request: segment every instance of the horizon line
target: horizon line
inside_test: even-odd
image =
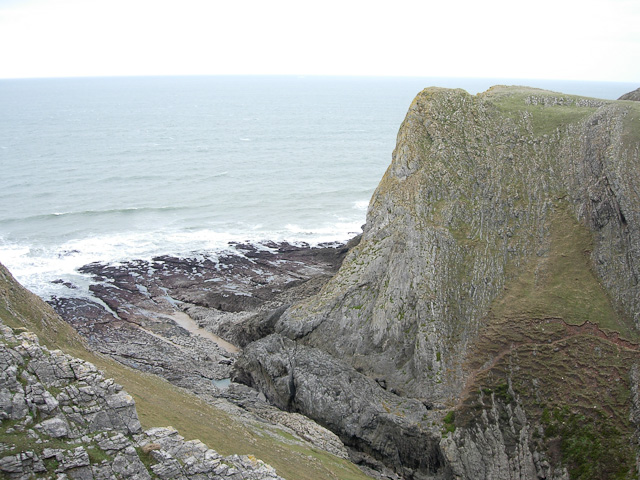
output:
[[[632,84],[640,85],[640,81],[618,80],[595,80],[552,78],[535,78],[497,76],[493,77],[481,76],[476,77],[472,76],[420,75],[397,75],[355,74],[301,74],[279,73],[222,73],[184,74],[177,73],[173,74],[117,74],[95,75],[48,76],[0,77],[0,81],[23,80],[67,80],[90,79],[147,78],[174,78],[197,77],[285,77],[302,79],[307,78],[359,78],[402,79],[419,79],[423,78],[436,79],[495,80],[524,81],[553,82],[603,83]]]

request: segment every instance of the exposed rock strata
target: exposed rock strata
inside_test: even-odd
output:
[[[92,264],[83,267],[81,271],[92,276],[91,292],[94,298],[80,297],[53,298],[50,302],[59,314],[87,339],[92,348],[132,368],[161,376],[175,385],[189,390],[208,402],[248,422],[271,422],[337,456],[347,458],[347,452],[341,441],[331,432],[305,417],[280,411],[255,392],[235,384],[227,385],[237,353],[235,345],[242,346],[269,333],[280,314],[293,302],[316,292],[338,268],[349,246],[335,245],[316,248],[272,243],[257,245],[233,244],[227,253],[215,257],[197,256],[193,258],[158,257],[150,261],[134,261],[116,265]]]
[[[210,339],[218,335],[232,344],[241,346],[270,332],[274,322],[289,304],[317,291],[338,268],[346,251],[343,246],[312,248],[281,244],[246,245],[237,243],[227,254],[216,257],[200,257],[190,258],[158,257],[151,261],[133,261],[115,265],[91,264],[81,268],[81,272],[90,275],[93,280],[90,290],[95,299],[74,296],[53,298],[50,302],[57,312],[91,343],[93,348],[137,369],[160,375],[177,385],[194,390],[210,391],[211,381],[228,377],[237,349],[222,342],[217,344]]]
[[[319,350],[300,345],[285,337],[275,334],[248,346],[246,353],[240,360],[239,371],[247,372],[249,376],[236,379],[258,388],[279,407],[287,411],[302,411],[330,429],[341,433],[350,445],[360,451],[374,454],[391,464],[403,466],[406,470],[400,472],[409,475],[419,472],[429,476],[441,469],[444,461],[439,450],[439,429],[434,427],[429,411],[423,403],[417,400],[400,397],[381,388],[376,381],[357,372],[346,364]]]
[[[637,388],[628,368],[639,360],[637,343],[640,320],[640,204],[639,110],[629,103],[588,99],[523,88],[497,87],[474,97],[461,90],[426,89],[414,100],[399,133],[393,161],[371,201],[361,243],[348,254],[339,272],[317,295],[288,309],[275,321],[274,334],[249,345],[236,365],[237,377],[257,387],[280,407],[302,412],[331,427],[347,444],[356,445],[391,465],[407,477],[495,479],[562,478],[593,467],[587,478],[610,478],[615,475],[634,475],[632,436],[630,389]],[[433,431],[420,429],[420,421],[390,416],[373,422],[386,433],[417,431],[422,453],[442,460],[425,469],[416,458],[392,458],[374,434],[352,438],[353,420],[362,412],[375,411],[385,388],[408,402],[418,400],[432,408],[423,418],[438,424],[442,441],[433,449]],[[612,431],[605,440],[618,456],[611,463],[594,444],[589,457],[557,442],[579,442],[594,428]],[[340,359],[340,378],[363,381],[366,406],[351,400],[349,381],[337,381],[333,392],[319,380],[336,361]],[[588,330],[576,335],[571,325],[586,325],[589,320],[632,341],[626,346]],[[605,362],[604,358],[618,358],[604,369],[589,362]],[[610,417],[602,426],[597,405]],[[603,351],[619,352],[611,357],[602,356]],[[620,387],[611,393],[612,382]]]
[[[105,479],[127,478],[143,480],[154,478],[177,479],[245,479],[263,480],[280,478],[273,468],[250,456],[223,457],[199,441],[186,441],[172,428],[158,428],[142,431],[133,400],[114,380],[104,378],[93,365],[55,350],[51,351],[39,344],[36,336],[28,332],[17,333],[0,323],[0,412],[2,435],[0,446],[0,471],[3,478],[16,479],[38,478]]]

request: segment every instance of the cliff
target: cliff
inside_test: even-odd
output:
[[[352,466],[303,440],[325,438],[343,455],[342,444],[322,428],[301,417],[271,410],[262,404],[265,397],[285,411],[303,413],[339,435],[353,459],[381,479],[598,479],[637,478],[640,473],[640,328],[639,261],[640,103],[577,97],[521,87],[496,87],[474,97],[461,90],[426,89],[415,98],[401,127],[391,165],[372,198],[361,242],[353,242],[339,271],[325,284],[330,268],[320,262],[311,269],[323,278],[305,282],[299,266],[281,273],[281,283],[258,277],[255,254],[240,258],[236,274],[220,282],[225,289],[237,278],[262,294],[293,283],[254,312],[243,297],[197,290],[201,271],[219,270],[210,264],[177,266],[165,260],[153,263],[182,289],[183,307],[217,326],[216,333],[244,347],[233,368],[235,379],[260,390],[264,396],[239,385],[236,408],[227,403],[223,412],[202,399],[223,405],[210,380],[229,370],[235,355],[211,356],[215,349],[154,312],[154,292],[165,292],[153,277],[139,289],[141,263],[116,268],[94,265],[94,274],[113,279],[98,289],[117,316],[85,316],[74,303],[65,304],[72,322],[98,347],[126,364],[158,372],[205,392],[200,399],[154,376],[142,374],[89,351],[76,332],[39,299],[22,288],[0,264],[0,414],[0,470],[5,477],[160,478],[365,478]],[[169,420],[186,437],[202,439],[221,453],[164,427]],[[235,454],[252,452],[274,465],[278,472],[250,457]],[[252,402],[259,405],[264,417],[250,419]],[[192,274],[173,277],[179,267]],[[188,356],[189,368],[178,368]]]
[[[520,87],[496,87],[474,97],[461,90],[425,89],[413,102],[400,129],[392,162],[370,202],[362,240],[348,255],[338,273],[317,295],[288,309],[269,330],[271,334],[247,346],[236,366],[236,379],[256,387],[281,408],[305,413],[338,434],[344,442],[369,455],[369,463],[383,462],[405,478],[513,479],[554,478],[636,478],[640,464],[639,332],[640,326],[640,107],[632,102],[597,100]]]
[[[324,438],[306,422],[293,417],[286,417],[292,428],[268,425],[264,420],[254,421],[238,409],[231,413],[218,409],[154,376],[138,372],[88,350],[80,336],[54,312],[50,306],[18,284],[5,267],[0,264],[0,478],[71,478],[75,479],[148,478],[278,479],[276,468],[290,478],[312,479],[325,478],[367,478],[351,464],[318,449],[295,434],[295,429],[307,428],[306,436],[316,442]],[[265,464],[250,453],[271,459],[276,467]],[[215,445],[215,451],[197,438]],[[117,378],[117,382],[105,375],[102,370]],[[169,421],[181,432],[166,426]]]

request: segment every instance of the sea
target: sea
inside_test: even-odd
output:
[[[450,78],[254,76],[189,76],[185,77],[133,77],[0,80],[0,260],[23,285],[42,297],[87,295],[91,279],[79,273],[78,268],[91,262],[118,263],[164,255],[211,258],[234,251],[233,242],[248,242],[259,245],[269,241],[314,245],[345,241],[361,232],[369,200],[390,162],[398,129],[414,96],[428,85],[464,89],[473,95],[497,84],[532,86],[570,94],[612,99],[637,88],[637,84],[568,81]],[[57,279],[78,286],[70,290]]]

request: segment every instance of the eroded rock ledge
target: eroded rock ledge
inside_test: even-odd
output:
[[[253,480],[280,479],[273,468],[250,456],[236,456],[224,457],[197,440],[187,441],[173,428],[154,428],[143,432],[133,398],[111,379],[104,378],[92,364],[40,345],[36,336],[28,332],[15,332],[0,322],[0,418],[3,422],[0,446],[0,472],[4,478],[15,479],[35,478],[108,479],[125,478],[142,480],[154,478],[171,479],[206,479]]]

